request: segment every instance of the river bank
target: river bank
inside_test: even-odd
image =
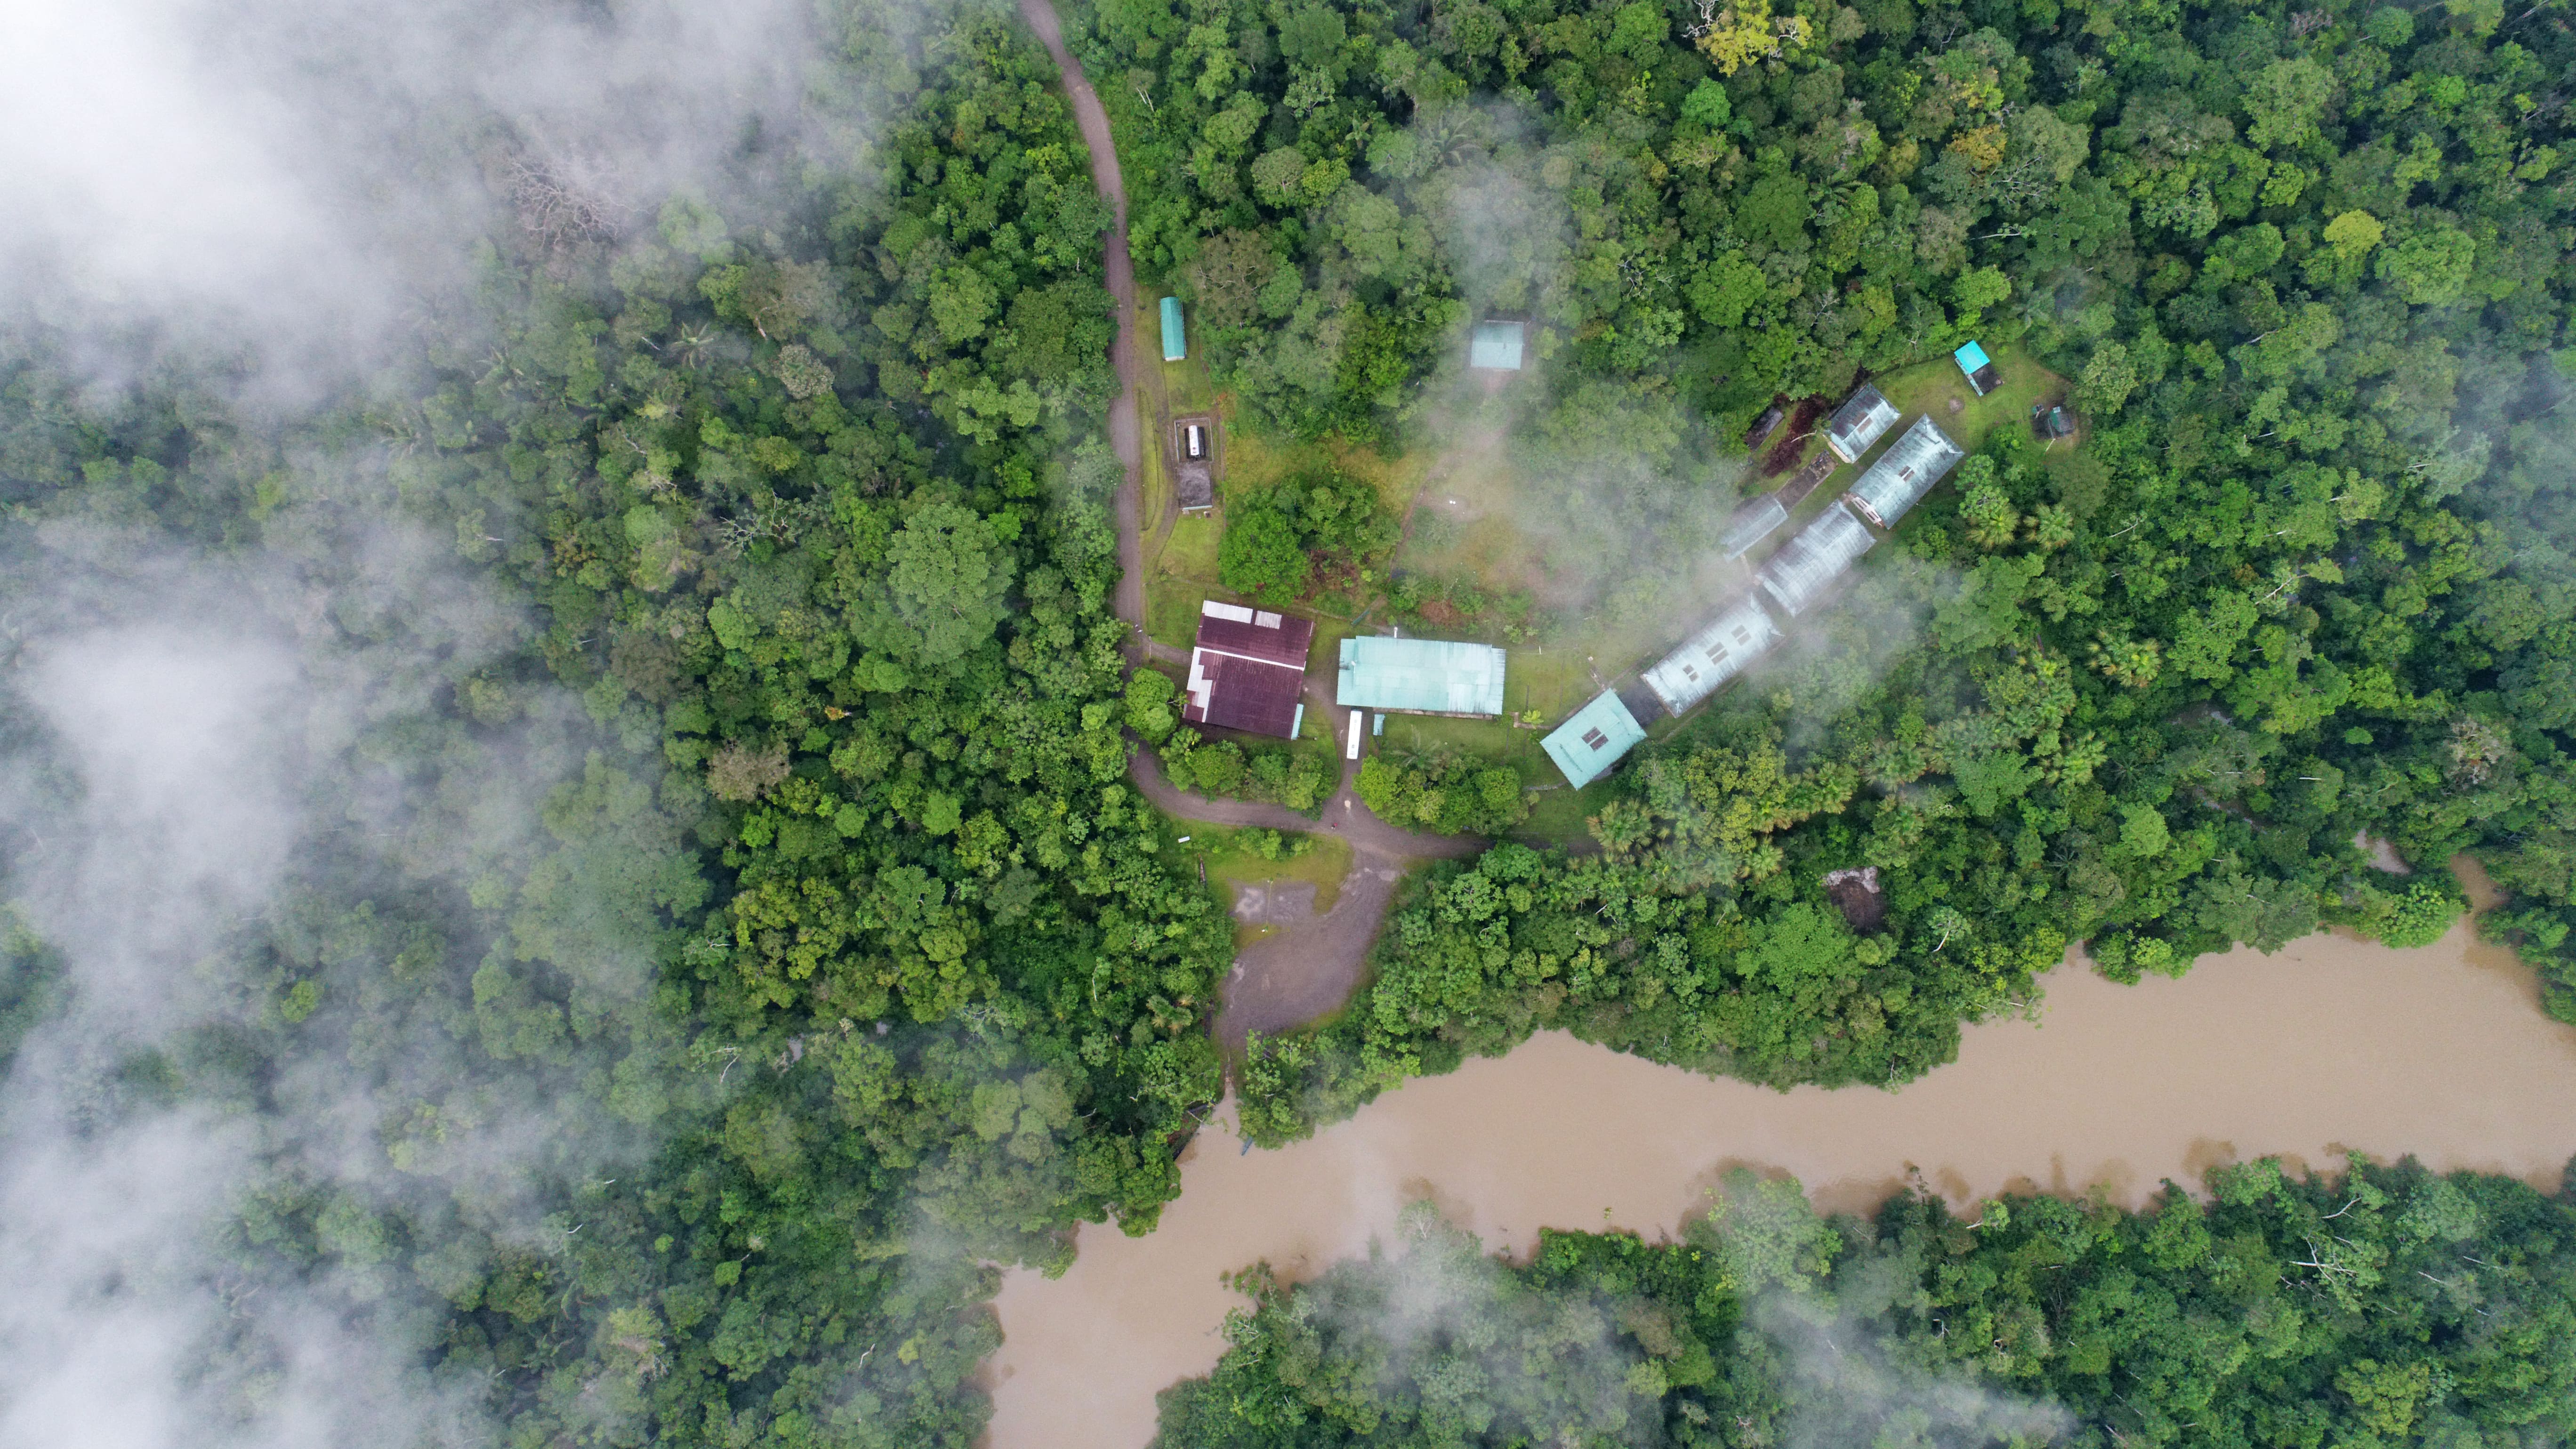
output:
[[[2187,977],[2123,988],[2071,963],[2048,976],[2044,1018],[1970,1027],[1957,1062],[1899,1091],[1797,1089],[1786,1094],[1646,1063],[1555,1034],[1388,1094],[1350,1120],[1282,1151],[1239,1153],[1229,1107],[1184,1157],[1182,1194],[1144,1240],[1086,1227],[1075,1266],[1059,1281],[1014,1271],[996,1303],[1006,1341],[990,1369],[996,1402],[991,1449],[1138,1449],[1153,1436],[1155,1392],[1215,1364],[1232,1295],[1220,1277],[1261,1258],[1294,1277],[1369,1246],[1406,1202],[1426,1197],[1497,1251],[1529,1252],[1542,1225],[1670,1233],[1734,1165],[1795,1173],[1827,1211],[1864,1211],[1902,1185],[1910,1166],[1955,1205],[2016,1186],[2071,1192],[2098,1186],[2130,1206],[2219,1162],[2274,1153],[2325,1168],[2349,1151],[2508,1174],[2553,1188],[2576,1143],[2576,1032],[2541,1014],[2533,975],[2463,922],[2435,946],[2400,952],[2338,935],[2311,936],[2268,958],[2246,949],[2203,960]]]

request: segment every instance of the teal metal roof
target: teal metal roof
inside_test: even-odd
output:
[[[1989,364],[1990,359],[1977,341],[1971,340],[1955,350],[1954,357],[1964,372],[1971,375]]]
[[[1164,360],[1168,362],[1184,360],[1186,355],[1182,306],[1176,297],[1166,296],[1160,301],[1160,320]]]
[[[1488,321],[1476,325],[1471,336],[1469,362],[1471,368],[1498,370],[1521,370],[1523,363],[1525,325],[1517,321]]]
[[[1574,787],[1581,788],[1604,774],[1646,735],[1614,691],[1603,691],[1542,741],[1545,750]]]
[[[1343,707],[1454,714],[1499,715],[1504,710],[1506,655],[1499,647],[1468,642],[1360,636],[1341,641],[1336,700]]]

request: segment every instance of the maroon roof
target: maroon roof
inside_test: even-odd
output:
[[[1209,599],[1205,602],[1183,694],[1184,720],[1293,739],[1307,655],[1314,630],[1312,621]]]
[[[1202,648],[1193,651],[1188,688],[1184,690],[1182,714],[1185,721],[1294,739],[1303,670]]]
[[[1196,638],[1197,647],[1259,659],[1303,671],[1314,631],[1313,621],[1266,611],[1256,611],[1209,601],[1204,607]]]

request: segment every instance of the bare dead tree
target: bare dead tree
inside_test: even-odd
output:
[[[511,196],[522,230],[550,251],[558,251],[584,241],[615,236],[626,211],[600,184],[588,184],[561,166],[521,153],[510,157]]]

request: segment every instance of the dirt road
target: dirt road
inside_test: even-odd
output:
[[[1328,830],[1351,842],[1354,862],[1333,909],[1247,948],[1226,985],[1217,1031],[1229,1048],[1238,1048],[1249,1030],[1278,1030],[1312,1021],[1338,1007],[1364,975],[1366,959],[1396,884],[1413,863],[1426,859],[1470,857],[1486,848],[1483,839],[1406,832],[1374,816],[1355,797],[1356,762],[1344,760],[1338,788],[1317,820],[1275,805],[1201,797],[1178,790],[1163,777],[1151,752],[1137,747],[1131,757],[1131,781],[1155,806],[1179,818],[1229,826],[1256,826],[1303,832]],[[1066,46],[1050,0],[1020,0],[1021,12],[1055,61],[1090,156],[1095,185],[1111,209],[1112,224],[1104,243],[1104,278],[1118,310],[1113,358],[1122,391],[1108,419],[1111,444],[1124,472],[1115,503],[1121,572],[1115,595],[1116,615],[1128,625],[1130,658],[1184,664],[1187,652],[1151,641],[1144,632],[1144,572],[1138,375],[1144,359],[1133,327],[1137,297],[1127,226],[1128,208],[1110,124],[1097,94]],[[1349,723],[1324,681],[1309,679],[1303,692],[1307,705],[1340,741]]]

